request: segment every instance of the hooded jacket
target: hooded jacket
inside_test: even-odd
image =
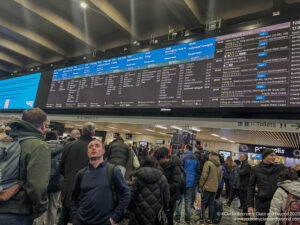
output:
[[[181,179],[181,173],[180,169],[181,163],[180,159],[175,155],[172,155],[170,158],[169,162],[162,165],[162,166],[164,170],[164,174],[166,177],[168,181],[171,199],[171,201],[180,199],[181,197],[180,191]]]
[[[222,168],[220,162],[219,157],[215,155],[211,156],[210,157],[210,158],[204,165],[201,177],[200,179],[199,188],[210,192],[217,192],[219,184],[221,183],[222,179]]]
[[[286,208],[286,203],[288,195],[281,187],[282,187],[290,193],[300,198],[300,180],[296,181],[285,180],[285,181],[278,183],[278,187],[275,193],[271,202],[268,219],[266,223],[266,225],[275,225],[280,224],[278,219],[280,216],[280,214],[284,212]]]
[[[137,170],[135,179],[131,187],[131,202],[130,207],[134,215],[133,220],[128,224],[145,225],[151,225],[155,223],[159,211],[162,207],[166,211],[168,208],[170,197],[168,182],[166,178],[160,170],[155,168],[149,167],[143,167]]]
[[[16,138],[29,136],[33,136],[33,139],[27,139],[21,142],[21,151],[19,168],[20,172],[19,179],[24,182],[24,183],[20,190],[10,199],[7,201],[0,201],[0,213],[7,213],[29,215],[32,219],[40,216],[47,208],[47,187],[49,182],[50,172],[51,153],[47,145],[43,140],[43,134],[31,124],[25,121],[15,121],[10,124],[11,129],[10,134],[11,138]]]
[[[183,153],[180,159],[185,170],[186,174],[186,187],[188,188],[192,187],[197,183],[195,182],[199,182],[200,168],[200,164],[192,151],[188,151]]]

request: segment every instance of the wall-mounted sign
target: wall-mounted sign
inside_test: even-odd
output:
[[[254,145],[248,144],[240,144],[239,147],[239,152],[242,153],[253,153],[260,154],[260,150],[263,148],[269,148],[273,149],[276,153],[276,155],[281,156],[287,157],[300,158],[300,150],[298,149],[281,147],[271,146]]]

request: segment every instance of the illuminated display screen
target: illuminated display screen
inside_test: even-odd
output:
[[[55,70],[46,107],[50,109],[87,108],[207,108],[244,107],[300,107],[300,21],[293,21],[215,37],[146,52],[79,65]]]

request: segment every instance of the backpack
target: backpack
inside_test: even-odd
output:
[[[19,163],[21,152],[21,148],[20,144],[23,140],[30,139],[36,139],[36,137],[28,136],[16,139],[7,138],[5,141],[0,141],[0,193],[1,197],[0,201],[5,201],[12,197],[19,189],[20,185],[23,183],[17,179],[19,179]],[[10,194],[5,194],[6,189],[8,193]],[[8,191],[12,189],[14,191]]]
[[[51,153],[51,169],[49,183],[47,189],[47,193],[51,193],[60,191],[62,182],[63,182],[63,176],[60,174],[59,169],[59,161],[61,157],[62,153],[62,149],[59,151],[55,153],[57,154],[53,155]],[[57,143],[55,148],[57,149],[57,147],[59,143]]]
[[[284,212],[282,213],[281,220],[282,224],[287,225],[300,225],[300,197],[297,196],[290,193],[285,189],[283,187],[279,187],[282,189],[287,193],[286,208]]]
[[[116,190],[114,182],[114,170],[116,166],[116,165],[108,163],[107,164],[107,175],[108,179],[112,192],[113,200],[116,206],[119,201],[120,197]],[[79,184],[81,184],[82,179],[85,173],[88,168],[89,167],[84,167],[83,169],[79,170],[78,179]]]
[[[216,199],[214,201],[214,206],[213,215],[212,222],[215,224],[217,224],[221,222],[223,210],[223,203],[220,201]]]
[[[179,190],[181,195],[183,195],[186,188],[186,173],[184,168],[181,164],[179,167],[180,167],[180,174],[181,172],[180,181],[180,186]]]

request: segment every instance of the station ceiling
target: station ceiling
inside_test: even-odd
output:
[[[21,72],[29,73],[39,71],[45,65],[55,67],[59,61],[67,64],[70,59],[87,55],[95,57],[94,61],[99,60],[99,51],[103,54],[109,49],[132,44],[135,40],[141,42],[158,37],[165,37],[165,42],[170,33],[177,33],[177,37],[182,32],[195,33],[208,22],[215,19],[221,19],[228,21],[242,22],[247,19],[247,15],[254,15],[260,12],[267,13],[284,6],[285,7],[294,8],[299,5],[300,0],[253,0],[249,1],[235,0],[118,0],[84,0],[87,5],[85,9],[80,6],[81,0],[1,0],[0,5],[0,77],[11,75],[11,73],[17,74]]]

